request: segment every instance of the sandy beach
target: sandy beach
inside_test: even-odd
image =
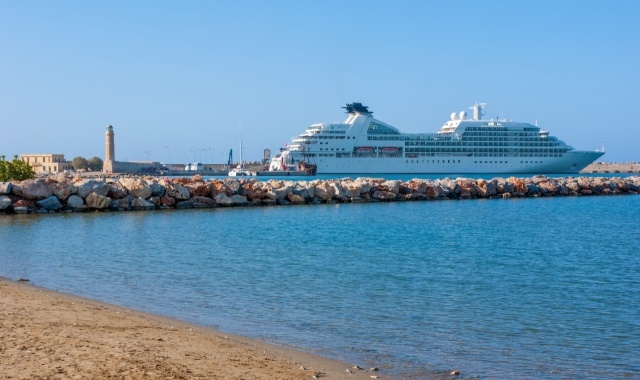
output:
[[[48,290],[22,282],[0,278],[0,379],[247,379],[359,379],[384,378],[378,372],[314,355],[208,329],[170,319]]]

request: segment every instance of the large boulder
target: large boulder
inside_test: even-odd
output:
[[[236,194],[231,197],[233,204],[245,204],[249,203],[246,197],[245,196]]]
[[[393,200],[396,198],[396,194],[390,191],[385,191],[377,190],[372,194],[372,198],[378,200],[386,201]]]
[[[128,196],[128,191],[120,182],[116,182],[112,184],[111,185],[107,196],[113,199],[122,199]]]
[[[335,188],[331,186],[329,182],[323,181],[318,183],[315,186],[315,196],[323,201],[325,201],[329,200],[333,198],[333,192]]]
[[[141,198],[145,199],[151,196],[152,192],[151,186],[145,181],[141,179],[135,178],[120,178],[119,183],[123,185],[123,187],[127,189],[129,194],[135,198]]]
[[[9,182],[0,182],[0,195],[5,195],[10,193],[11,191],[12,184]]]
[[[91,179],[89,180],[85,180],[76,185],[78,189],[76,194],[86,200],[87,196],[92,193],[96,193],[98,195],[106,197],[108,194],[111,186],[104,182]]]
[[[331,182],[329,185],[332,190],[333,196],[332,194],[332,198],[340,200],[344,200],[346,197],[344,192],[339,184],[335,182]]]
[[[88,207],[96,209],[105,209],[109,207],[111,202],[111,199],[105,196],[92,192],[84,199]]]
[[[160,205],[170,207],[175,205],[176,203],[176,202],[175,198],[167,196],[163,196],[161,197],[160,198]]]
[[[36,203],[40,209],[41,208],[48,210],[58,210],[62,207],[60,202],[58,198],[56,196],[52,195],[36,202]]]
[[[153,203],[149,202],[144,199],[140,197],[136,198],[134,198],[131,203],[131,207],[135,210],[151,210],[155,209],[155,205]]]
[[[214,201],[215,199],[216,204],[217,204],[225,206],[231,205],[233,204],[233,200],[225,194],[223,193],[221,193],[216,195]]]
[[[184,185],[189,191],[189,192],[192,197],[207,197],[211,196],[212,185],[210,182],[204,183],[206,182],[195,182]]]
[[[84,200],[80,197],[76,195],[71,195],[67,200],[67,206],[74,209],[80,207],[84,205]]]
[[[52,195],[53,195],[53,188],[43,179],[30,179],[13,184],[11,188],[11,192],[24,198],[29,199],[37,200],[44,199]]]
[[[195,196],[178,204],[178,207],[193,208],[205,208],[216,207],[216,203],[213,199],[206,197],[199,196]]]
[[[12,204],[11,200],[8,196],[2,195],[0,195],[0,211],[7,209]]]
[[[53,192],[56,197],[60,200],[66,200],[70,196],[77,193],[77,187],[71,183],[65,182],[59,182],[53,185]]]
[[[191,197],[190,196],[189,190],[185,187],[179,184],[174,183],[169,186],[166,189],[165,195],[173,198],[176,200],[187,200]]]
[[[230,195],[237,194],[241,192],[242,187],[239,181],[235,179],[231,178],[227,178],[223,180],[223,182],[226,188],[230,191],[231,191],[231,194],[227,194]]]
[[[305,201],[305,199],[301,196],[297,194],[293,193],[287,195],[288,200],[292,203],[304,203]]]
[[[152,196],[156,196],[160,197],[163,196],[166,190],[166,187],[159,183],[154,181],[155,182],[150,183],[151,190],[152,194]]]

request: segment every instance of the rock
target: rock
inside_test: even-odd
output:
[[[130,195],[126,195],[124,198],[112,200],[110,207],[111,209],[120,210],[130,210],[132,209],[132,205],[134,198]]]
[[[120,182],[116,182],[116,183],[110,185],[110,188],[108,193],[107,196],[113,199],[120,199],[124,198],[128,195],[128,191]]]
[[[176,202],[175,198],[168,196],[165,195],[165,196],[160,197],[160,204],[163,206],[174,206]]]
[[[145,181],[141,179],[135,178],[122,178],[118,181],[124,188],[128,190],[129,195],[133,196],[135,198],[140,198],[145,199],[150,197],[152,193],[151,186]]]
[[[233,204],[233,200],[223,193],[219,193],[221,194],[216,195],[214,199],[216,203],[216,204],[223,205],[231,205]]]
[[[12,185],[10,182],[0,182],[0,195],[4,195],[9,194],[11,193],[11,189]]]
[[[218,204],[212,199],[207,197],[201,196],[194,196],[188,201],[192,203],[192,204],[194,208],[203,208],[214,207]]]
[[[17,206],[15,207],[14,208],[14,212],[19,214],[23,214],[28,213],[29,210],[28,207],[24,206]]]
[[[239,193],[242,186],[241,186],[239,181],[235,179],[231,178],[227,178],[223,180],[224,186],[230,190],[232,194],[230,194],[230,195]]]
[[[98,209],[107,209],[110,205],[111,199],[105,196],[92,192],[85,199],[86,204],[89,208]]]
[[[52,186],[49,186],[44,179],[30,179],[12,185],[11,192],[24,198],[37,200],[44,199],[54,194]]]
[[[85,199],[92,193],[105,197],[107,196],[111,186],[104,182],[90,179],[83,181],[76,185],[78,190],[77,191],[77,195]]]
[[[331,189],[333,194],[332,197],[334,199],[341,200],[345,200],[346,198],[345,194],[339,184],[335,182],[331,182],[329,185]]]
[[[305,199],[301,196],[297,194],[293,193],[287,195],[288,200],[293,203],[304,203],[305,201]]]
[[[166,187],[161,184],[156,182],[152,182],[150,185],[151,189],[151,195],[154,196],[162,197],[165,193],[166,189]]]
[[[67,200],[67,206],[72,208],[74,209],[83,206],[84,202],[84,200],[80,197],[76,195],[71,195]]]
[[[331,185],[327,182],[321,182],[317,184],[316,183],[315,189],[314,196],[324,201],[330,200],[333,196],[334,187],[330,186]]]
[[[187,188],[181,185],[177,184],[171,184],[173,185],[167,187],[165,194],[165,195],[173,198],[176,200],[187,200],[191,197]]]
[[[53,192],[56,197],[60,200],[64,201],[72,195],[77,193],[77,187],[71,183],[65,182],[60,182],[53,185]]]
[[[396,194],[392,192],[388,191],[382,191],[378,190],[373,193],[372,198],[378,200],[388,201],[389,200],[393,200],[396,198]]]
[[[36,202],[38,206],[39,207],[48,210],[59,210],[62,206],[59,200],[55,195],[52,195],[42,200],[40,200]]]
[[[245,196],[236,194],[231,197],[233,204],[247,204],[248,202],[247,198]]]
[[[191,183],[184,186],[188,189],[191,196],[207,197],[211,196],[212,184],[210,183],[197,182],[195,183]]]
[[[140,197],[136,198],[134,198],[131,203],[131,205],[132,209],[137,210],[151,210],[155,209],[155,205],[153,203],[149,202],[144,199]]]
[[[0,211],[7,209],[11,204],[12,203],[10,198],[4,195],[0,195]]]

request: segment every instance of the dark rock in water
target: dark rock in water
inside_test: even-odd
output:
[[[62,206],[60,202],[56,196],[52,195],[42,200],[37,201],[36,203],[38,207],[48,210],[59,210]]]
[[[0,211],[7,209],[12,204],[11,200],[8,196],[2,195],[0,195]]]

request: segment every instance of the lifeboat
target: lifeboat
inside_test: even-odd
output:
[[[373,153],[374,149],[373,147],[358,147],[354,150],[358,153]]]
[[[399,148],[395,147],[384,147],[380,150],[384,153],[397,153],[399,152]]]

